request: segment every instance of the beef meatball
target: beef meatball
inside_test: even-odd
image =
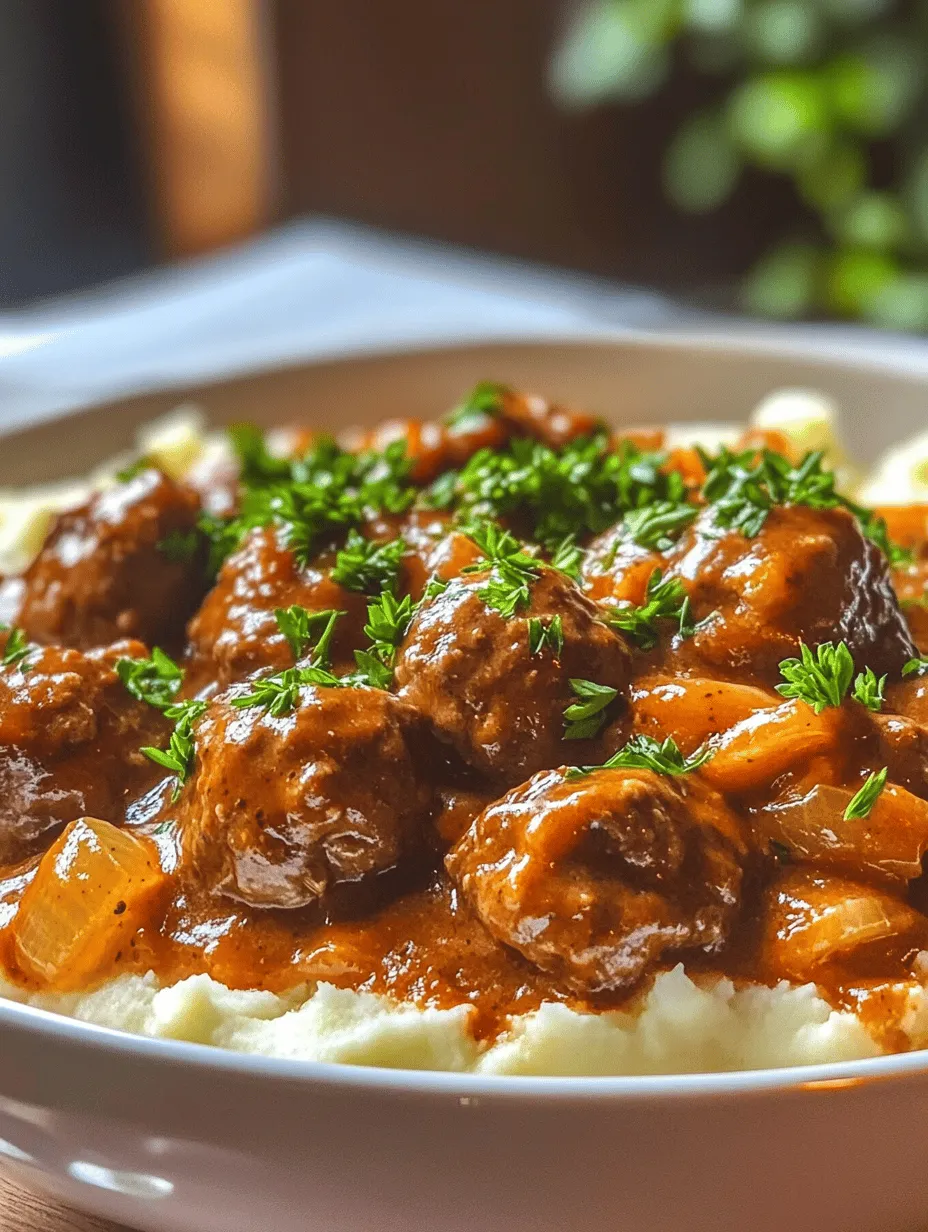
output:
[[[487,581],[486,573],[456,580],[416,614],[400,650],[395,671],[400,697],[428,718],[438,738],[453,748],[464,762],[502,786],[518,783],[538,769],[557,765],[572,757],[590,759],[591,751],[564,739],[564,710],[576,700],[569,683],[572,678],[586,679],[618,690],[615,707],[623,705],[628,689],[631,656],[623,640],[597,618],[597,608],[563,575],[547,568],[532,584],[530,602],[523,613],[508,619],[487,604],[481,592]],[[548,647],[531,653],[529,619],[538,617],[546,624],[554,615],[561,618],[564,648],[558,653]]]
[[[725,942],[738,914],[746,849],[737,822],[721,798],[698,781],[671,780],[647,770],[600,770],[585,776],[573,776],[562,768],[539,773],[482,812],[446,858],[447,870],[490,933],[580,994],[620,991],[633,985],[657,962],[682,949],[718,950]]]
[[[112,667],[116,654],[87,655],[71,648],[33,647],[24,661],[0,668],[0,866],[20,860],[44,848],[63,825],[87,814],[116,823],[123,821],[127,802],[164,776],[140,751],[141,746],[165,744],[170,726],[157,711],[129,696]],[[147,654],[144,645],[122,643],[118,651],[136,658]]]
[[[179,818],[187,875],[222,895],[262,908],[299,908],[320,901],[337,885],[356,883],[395,867],[425,832],[431,817],[432,793],[415,767],[413,749],[422,723],[410,709],[386,692],[364,688],[301,688],[295,708],[277,717],[261,707],[236,708],[232,701],[248,692],[250,685],[237,685],[213,701],[196,728],[196,770],[181,799]]]
[[[277,623],[274,610],[297,604],[311,611],[332,609],[345,612],[336,626],[332,655],[339,664],[353,666],[352,649],[362,645],[368,597],[349,591],[331,580],[328,568],[333,562],[330,556],[308,567],[301,567],[293,553],[283,544],[281,530],[272,526],[250,530],[238,549],[225,560],[215,585],[188,626],[190,688],[198,688],[210,680],[223,687],[262,668],[279,670],[293,665],[293,653]]]
[[[669,554],[666,576],[681,578],[691,599],[693,618],[704,623],[684,645],[682,653],[723,672],[744,674],[767,682],[777,681],[779,661],[796,654],[800,640],[813,647],[822,642],[845,640],[859,668],[870,665],[877,673],[898,672],[915,649],[894,592],[885,556],[863,535],[855,518],[841,508],[817,510],[802,506],[773,507],[758,535],[752,539],[717,526],[712,508],[703,511]]]
[[[130,636],[152,644],[172,644],[180,635],[203,590],[203,561],[194,536],[200,505],[196,494],[153,468],[92,497],[85,505],[60,515],[37,559],[27,570],[19,622],[33,640],[85,649]]]

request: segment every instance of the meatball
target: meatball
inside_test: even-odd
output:
[[[770,682],[777,680],[779,661],[796,653],[800,640],[811,646],[828,641],[845,640],[859,668],[870,665],[877,673],[898,672],[915,649],[891,584],[886,559],[876,546],[864,537],[855,519],[842,508],[816,510],[798,505],[772,508],[759,534],[753,539],[717,526],[712,509],[704,510],[668,556],[667,576],[681,578],[691,599],[693,618],[704,622],[681,652],[726,673],[741,673]]]
[[[116,823],[123,821],[127,802],[153,785],[163,774],[140,751],[141,746],[165,744],[170,726],[159,712],[129,696],[112,667],[116,654],[87,655],[71,648],[34,647],[20,664],[0,668],[0,865],[8,864],[41,850],[65,824],[87,814]],[[144,646],[124,642],[119,649],[132,657],[148,654]]]
[[[232,703],[249,689],[239,684],[213,701],[196,728],[197,769],[181,800],[179,821],[188,875],[217,893],[260,908],[299,908],[322,900],[337,885],[358,882],[395,867],[428,828],[433,795],[414,764],[412,750],[422,725],[416,714],[391,695],[374,689],[302,687],[295,708],[277,717],[261,707],[238,708]]]
[[[292,665],[293,653],[276,622],[274,610],[297,604],[311,611],[332,609],[344,612],[337,625],[333,645],[335,661],[353,666],[352,649],[362,645],[368,597],[349,591],[331,580],[323,561],[303,569],[291,551],[282,544],[280,530],[272,526],[250,530],[238,549],[225,560],[215,585],[188,626],[188,654],[191,689],[214,680],[221,688],[262,668],[280,670]]]
[[[438,738],[452,747],[465,763],[505,787],[519,782],[537,770],[563,763],[570,756],[591,760],[581,742],[564,742],[564,711],[576,699],[568,682],[576,677],[614,688],[625,700],[628,689],[631,656],[622,638],[597,619],[597,609],[569,580],[557,571],[545,569],[532,585],[530,604],[520,616],[507,619],[487,605],[480,592],[488,580],[486,574],[455,580],[415,616],[397,657],[396,674],[399,696],[428,718]],[[561,617],[564,647],[559,654],[546,647],[533,655],[529,639],[529,619],[534,617],[546,622],[556,615]]]
[[[472,908],[491,934],[580,994],[620,991],[636,983],[655,963],[682,949],[718,950],[725,942],[738,914],[746,849],[737,822],[721,798],[697,781],[670,780],[647,770],[600,770],[585,776],[573,776],[563,768],[540,773],[482,812],[446,858],[446,868]]]
[[[37,559],[27,570],[19,622],[32,640],[84,649],[133,636],[149,644],[172,644],[180,635],[203,590],[203,561],[194,534],[200,506],[196,494],[152,468],[93,497],[85,505],[60,515]]]

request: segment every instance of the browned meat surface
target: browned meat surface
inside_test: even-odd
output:
[[[25,661],[0,669],[0,864],[12,863],[42,849],[65,823],[87,814],[117,823],[123,820],[127,801],[164,776],[139,750],[142,745],[162,743],[169,726],[157,712],[128,696],[112,668],[113,655],[90,656],[71,648],[33,647]],[[115,653],[145,655],[145,647],[125,642]]]
[[[915,649],[894,592],[885,557],[861,532],[854,518],[842,509],[813,510],[799,505],[773,508],[759,534],[753,539],[717,527],[711,509],[702,513],[668,556],[667,576],[680,578],[690,595],[695,620],[706,620],[687,646],[687,654],[721,671],[776,681],[779,661],[796,654],[800,640],[813,647],[823,642],[845,640],[858,666],[871,666],[877,673],[898,672]]]
[[[216,583],[189,624],[188,656],[191,688],[215,681],[222,687],[261,668],[282,669],[291,666],[294,657],[275,619],[275,609],[297,604],[310,611],[337,610],[346,613],[339,620],[333,645],[335,661],[352,666],[351,649],[363,644],[362,630],[368,600],[364,595],[348,591],[330,579],[331,558],[304,568],[299,565],[293,553],[281,543],[281,532],[272,526],[249,531],[240,547],[225,560]]]
[[[92,497],[87,504],[60,516],[38,558],[27,571],[19,622],[34,641],[85,648],[102,645],[124,637],[135,637],[147,643],[170,644],[178,639],[203,590],[203,560],[193,538],[186,547],[183,540],[194,532],[199,510],[197,495],[155,470],[145,470],[130,480]]]
[[[724,944],[738,915],[745,850],[738,824],[720,797],[695,783],[679,784],[648,771],[601,770],[584,777],[571,777],[562,770],[542,772],[484,811],[446,858],[448,871],[491,934],[580,993],[610,992],[631,985],[659,960],[683,949],[717,950]]]
[[[414,754],[421,741],[421,723],[410,709],[383,691],[360,688],[302,688],[296,708],[276,718],[261,707],[237,708],[231,703],[250,689],[241,684],[213,702],[197,729],[198,768],[182,799],[180,813],[188,875],[225,896],[259,907],[302,907],[322,900],[335,886],[365,880],[395,867],[423,838],[432,811],[432,792],[418,774]]]
[[[665,563],[661,554],[639,545],[626,537],[621,525],[604,532],[591,542],[584,559],[582,577],[584,590],[593,599],[604,603],[627,602],[637,605],[644,603],[648,581],[656,568],[663,568]]]
[[[566,577],[552,570],[544,570],[531,587],[531,602],[519,618],[507,619],[487,605],[479,590],[488,582],[486,573],[454,581],[416,616],[399,653],[395,675],[400,697],[428,718],[438,738],[452,747],[466,764],[504,785],[513,785],[539,769],[560,764],[567,758],[596,752],[565,740],[563,712],[575,699],[568,682],[573,678],[586,679],[619,690],[613,709],[621,711],[627,697],[631,656],[622,640],[597,618],[597,609]],[[563,651],[558,655],[548,648],[534,655],[530,651],[528,619],[547,619],[560,614],[563,627]]]

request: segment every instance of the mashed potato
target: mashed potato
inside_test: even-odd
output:
[[[426,1009],[321,983],[312,990],[302,986],[283,996],[261,991],[234,991],[201,974],[162,989],[153,974],[123,976],[88,994],[29,994],[0,980],[0,993],[12,999],[100,1025],[153,1037],[190,1041],[265,1056],[399,1068],[527,1075],[634,1075],[778,1067],[857,1059],[879,1055],[881,1050],[853,1013],[834,1011],[811,985],[736,988],[726,979],[701,987],[679,967],[658,976],[631,1010],[598,1014],[580,1013],[558,1003],[543,1004],[538,1011],[515,1019],[507,1033],[481,1047],[469,1032],[470,1008]],[[913,1044],[922,1044],[928,1020],[928,996],[913,982],[910,995]]]
[[[581,1013],[554,1002],[512,1021],[507,1031],[495,1040],[477,1042],[470,1031],[470,1007],[424,1008],[325,984],[298,987],[283,996],[259,990],[235,991],[202,974],[162,988],[153,974],[122,976],[86,994],[33,994],[0,979],[0,996],[89,1022],[146,1036],[194,1042],[265,1056],[414,1069],[526,1075],[634,1075],[778,1067],[858,1059],[878,1055],[883,1050],[853,1013],[833,1010],[812,984],[735,987],[728,979],[694,982],[680,966],[658,976],[626,1010],[597,1014]],[[822,449],[846,486],[872,502],[901,503],[928,498],[928,435],[892,450],[860,490],[858,475],[841,448],[834,405],[818,394],[792,390],[773,394],[754,411],[752,426],[782,433],[799,450]],[[55,512],[83,501],[92,489],[108,486],[127,458],[119,458],[82,480],[23,491],[0,491],[0,572],[21,571],[38,551]],[[137,453],[151,458],[176,477],[226,451],[225,439],[205,434],[203,415],[194,407],[184,407],[138,434]],[[915,979],[903,989],[900,1025],[914,1047],[928,1046],[928,990]],[[701,443],[711,448],[735,444],[741,429],[733,424],[674,425],[667,434],[670,447]]]

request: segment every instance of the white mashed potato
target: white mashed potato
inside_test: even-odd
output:
[[[626,1010],[591,1015],[553,1002],[516,1019],[498,1039],[478,1044],[469,1028],[470,1007],[423,1008],[326,984],[299,987],[282,996],[263,991],[234,991],[202,974],[162,988],[153,974],[122,976],[86,994],[33,994],[0,979],[0,996],[93,1023],[146,1036],[200,1043],[258,1055],[398,1068],[526,1075],[633,1075],[765,1068],[850,1060],[880,1055],[881,1049],[854,1013],[833,1010],[812,984],[735,987],[729,980],[695,983],[680,966],[663,974]],[[784,390],[765,399],[751,418],[755,428],[778,431],[800,449],[823,449],[846,487],[872,502],[899,503],[928,498],[928,435],[893,450],[862,486],[840,443],[835,407],[828,399],[808,391]],[[56,512],[84,500],[90,490],[108,485],[126,458],[116,459],[83,480],[17,492],[0,491],[0,571],[22,570],[36,553]],[[139,434],[138,453],[154,458],[168,473],[178,476],[226,451],[224,439],[204,434],[202,412],[184,406]],[[711,449],[735,442],[743,428],[733,424],[686,424],[668,429],[669,447],[700,443]],[[919,982],[907,985],[902,1027],[914,1047],[928,1046],[928,990]]]

